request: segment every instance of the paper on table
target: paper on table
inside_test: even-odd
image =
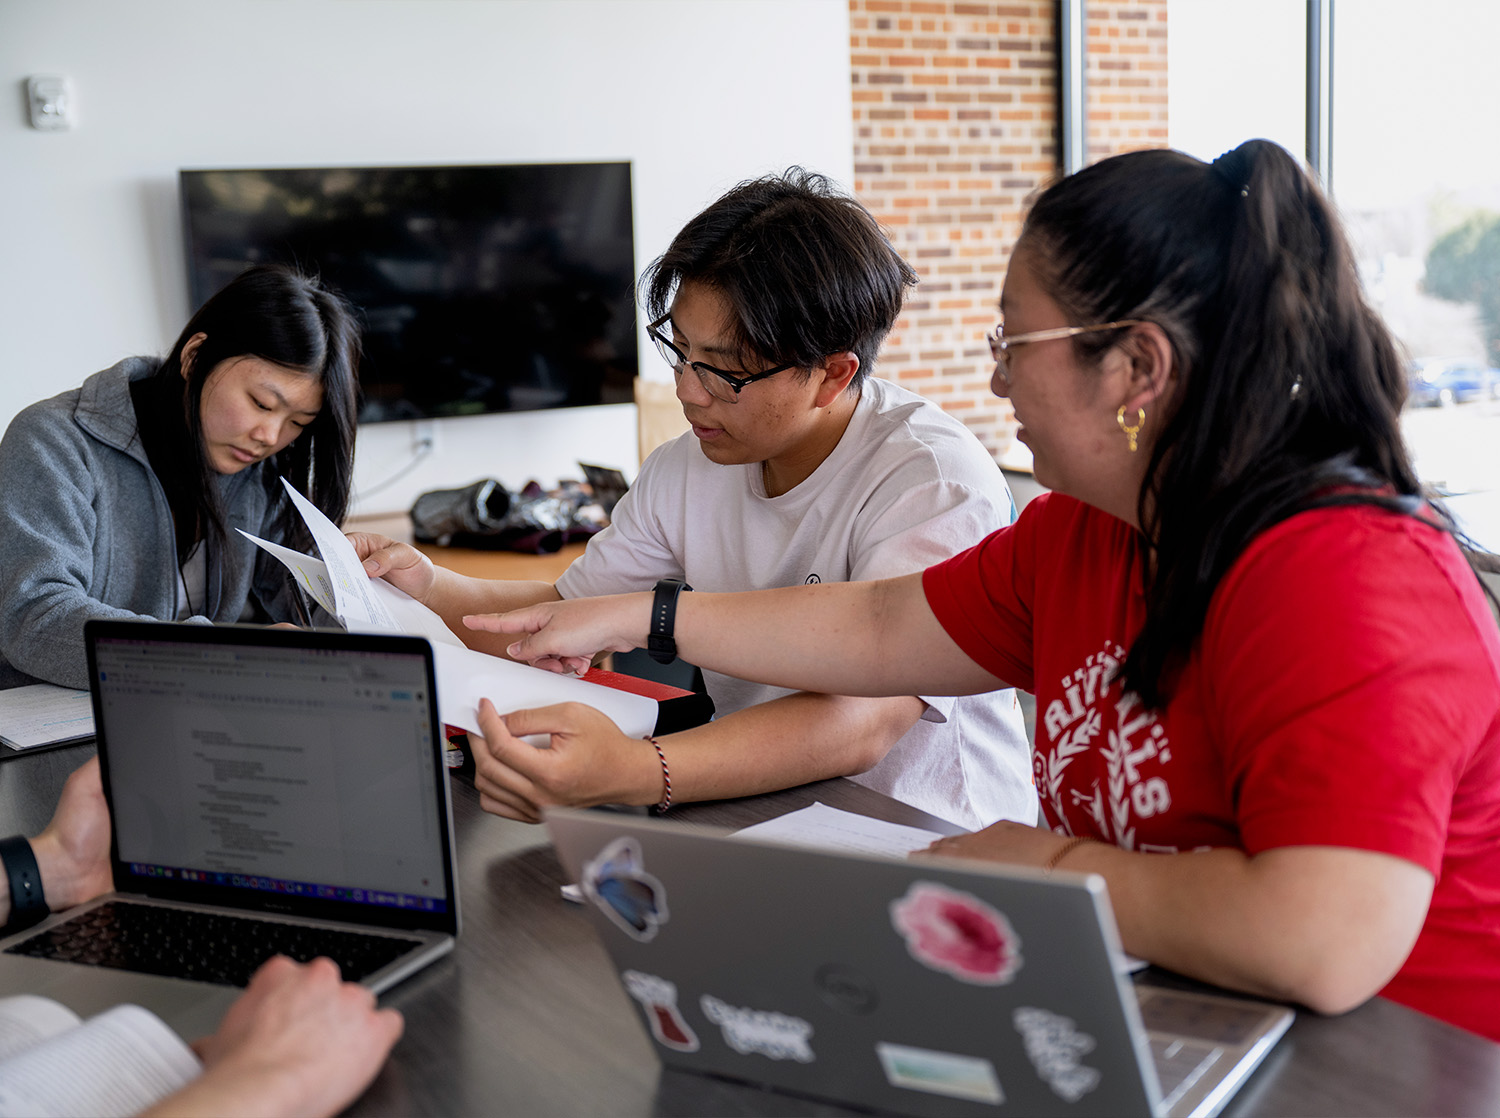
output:
[[[488,697],[500,712],[578,700],[607,714],[627,736],[642,737],[654,730],[659,705],[652,699],[469,650],[436,613],[384,580],[369,578],[349,541],[331,521],[283,479],[289,495],[307,523],[323,561],[242,533],[285,564],[321,605],[353,632],[401,632],[427,637],[434,645],[440,715],[447,724],[478,733],[477,708],[479,698]]]
[[[14,749],[24,749],[93,737],[95,730],[89,692],[65,688],[49,684],[35,684],[0,691],[0,742]]]
[[[942,836],[938,833],[879,820],[833,808],[818,802],[810,806],[739,830],[732,835],[784,845],[903,858],[912,851],[924,848]],[[581,893],[576,885],[564,885],[561,891],[564,899],[581,903]]]
[[[901,858],[916,850],[923,849],[944,835],[924,829],[892,823],[833,808],[819,802],[810,806],[740,830],[734,835],[780,844],[887,856]]]

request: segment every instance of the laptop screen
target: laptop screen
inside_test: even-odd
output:
[[[92,623],[91,644],[97,727],[114,821],[116,887],[126,891],[405,927],[439,927],[451,921],[446,794],[427,645],[409,638],[170,625]]]

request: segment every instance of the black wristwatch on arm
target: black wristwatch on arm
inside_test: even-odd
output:
[[[676,659],[677,649],[674,637],[675,619],[678,597],[682,591],[692,589],[683,579],[665,578],[655,583],[647,648],[648,653],[653,660],[662,664],[670,664]]]
[[[21,835],[0,839],[0,859],[4,864],[9,883],[11,907],[10,918],[0,930],[7,934],[22,930],[39,922],[51,913],[45,898],[38,865],[29,841]]]

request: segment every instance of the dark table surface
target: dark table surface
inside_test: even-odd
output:
[[[559,896],[565,877],[542,829],[483,814],[472,786],[456,776],[453,791],[463,929],[453,954],[387,993],[381,1001],[404,1012],[407,1028],[388,1065],[350,1113],[416,1115],[774,1115],[851,1113],[842,1109],[731,1082],[662,1069],[584,911]],[[1500,1046],[1377,997],[1349,1014],[1327,1019],[1302,1011],[1286,1036],[1228,1107],[1228,1115],[1500,1115]],[[848,781],[835,779],[767,796],[674,809],[669,817],[688,825],[742,826],[817,802],[897,822],[951,833],[953,826]],[[67,774],[93,754],[92,746],[77,746],[0,761],[0,834],[34,834],[44,826]]]

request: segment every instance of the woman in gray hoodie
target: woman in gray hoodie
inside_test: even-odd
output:
[[[150,618],[210,623],[298,621],[298,602],[283,569],[237,532],[236,528],[305,551],[312,541],[277,479],[285,477],[337,523],[347,510],[355,432],[359,330],[349,304],[312,278],[280,266],[254,266],[237,277],[196,312],[165,359],[133,357],[88,378],[81,387],[29,406],[14,418],[0,441],[0,689],[37,681],[87,687],[82,625],[90,618]]]

